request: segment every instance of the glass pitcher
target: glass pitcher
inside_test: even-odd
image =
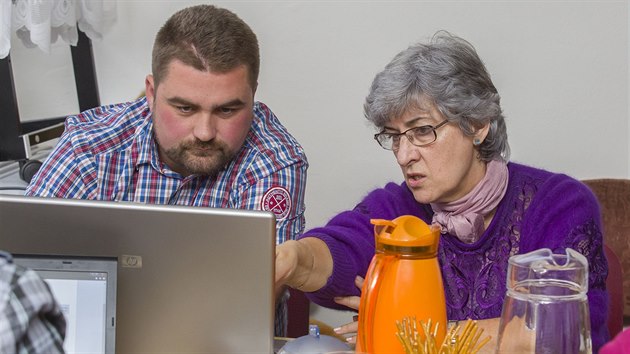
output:
[[[363,287],[359,311],[359,320],[357,336],[357,351],[371,353],[405,353],[403,345],[397,337],[397,321],[412,317],[426,324],[430,318],[432,326],[439,323],[436,333],[436,341],[440,346],[446,333],[446,303],[441,273],[437,257],[440,233],[440,228],[436,225],[430,226],[415,216],[405,215],[392,220],[375,219],[371,221],[375,226],[375,240],[376,252],[368,269]]]
[[[500,321],[497,348],[497,353],[592,353],[589,311],[587,298],[588,284],[588,263],[585,257],[573,249],[567,248],[565,254],[553,254],[550,249],[544,248],[525,254],[513,256],[509,259],[507,278],[507,290]]]

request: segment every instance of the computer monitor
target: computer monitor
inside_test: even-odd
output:
[[[59,305],[66,320],[65,338],[63,348],[66,353],[84,353],[103,354],[115,352],[115,343],[117,263],[116,258],[74,258],[54,256],[48,256],[18,255],[14,254],[12,259],[15,263],[36,271],[40,277],[46,281]]]
[[[121,202],[91,201],[0,195],[0,249],[16,254],[54,255],[76,257],[109,257],[118,259],[116,327],[116,353],[273,353],[275,218],[270,212],[197,207],[149,205]]]

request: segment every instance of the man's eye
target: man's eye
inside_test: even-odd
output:
[[[221,107],[220,109],[220,113],[224,115],[228,115],[232,114],[235,110],[236,109],[225,107]]]
[[[188,106],[178,106],[177,109],[182,113],[191,113],[192,111],[192,107]]]

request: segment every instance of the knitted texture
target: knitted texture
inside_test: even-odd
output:
[[[593,347],[595,353],[608,338],[607,319],[608,295],[605,288],[607,265],[603,251],[599,206],[592,192],[585,185],[570,177],[509,162],[509,182],[506,194],[498,206],[493,220],[477,242],[468,245],[449,233],[441,236],[438,256],[444,282],[447,304],[447,313],[449,320],[500,318],[506,287],[508,257],[542,248],[549,248],[555,253],[564,253],[565,248],[570,247],[586,256],[589,262],[589,301]],[[416,215],[429,224],[434,213],[429,205],[417,203],[406,185],[390,183],[383,188],[373,191],[351,211],[344,212],[332,218],[326,226],[308,231],[301,237],[318,237],[328,244],[334,260],[333,274],[323,288],[308,295],[311,300],[323,306],[343,309],[331,299],[336,296],[360,295],[360,290],[353,285],[356,274],[364,277],[374,253],[374,234],[370,218],[391,219],[404,215]]]

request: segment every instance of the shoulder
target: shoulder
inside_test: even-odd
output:
[[[297,152],[304,152],[301,146],[298,142],[267,105],[261,102],[255,102],[253,109],[254,117],[251,130],[247,140],[262,149],[268,148],[275,149],[282,147],[291,148]]]
[[[25,268],[14,263],[10,254],[0,251],[0,281],[2,284],[0,288],[20,295],[25,298],[36,296],[40,296],[49,294],[48,288],[35,271]],[[31,289],[27,292],[19,290],[26,287]]]
[[[585,254],[592,253],[579,248],[590,247],[597,247],[601,238],[601,220],[599,204],[593,193],[586,185],[574,178],[565,174],[551,172],[539,169],[517,165],[519,173],[514,174],[514,181],[510,181],[511,197],[510,204],[516,206],[514,210],[521,210],[521,250],[524,252],[543,247],[557,249],[570,246]],[[511,169],[509,178],[513,176]]]
[[[133,141],[137,128],[148,122],[148,117],[150,117],[150,110],[144,97],[137,100],[130,102],[101,106],[67,118],[65,124],[64,136],[71,141],[72,145],[76,148],[93,154],[97,154],[125,147]]]
[[[2,339],[12,338],[11,342],[0,340],[0,352],[10,348],[9,352],[48,353],[61,353],[66,327],[64,316],[47,284],[42,280],[36,272],[12,263],[11,258],[3,252],[0,256],[0,334],[8,336]],[[10,323],[10,329],[1,325]]]
[[[10,254],[0,251],[0,299],[4,299],[6,293],[11,289],[11,283],[15,281],[15,277],[14,276],[17,271],[15,264],[12,263]]]
[[[297,140],[280,121],[267,105],[261,102],[255,102],[253,109],[254,116],[251,130],[246,139],[246,145],[265,154],[272,153],[280,153],[280,157],[288,159],[307,159],[302,147]]]
[[[529,189],[538,196],[555,203],[560,202],[556,198],[562,197],[563,200],[577,199],[586,200],[592,203],[597,203],[596,199],[592,191],[582,182],[566,174],[552,172],[538,168],[515,163],[509,163],[508,166],[510,173],[510,183],[514,186],[522,186],[522,188]]]

